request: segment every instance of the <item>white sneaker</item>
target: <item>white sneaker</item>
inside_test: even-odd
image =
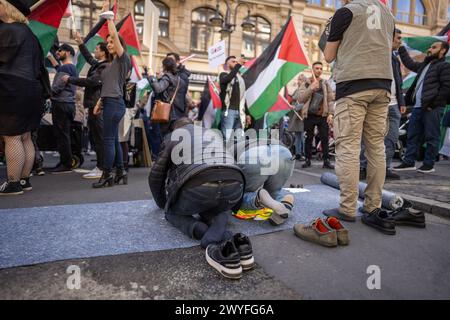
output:
[[[83,176],[84,179],[100,179],[102,175],[103,172],[97,167],[91,171]]]

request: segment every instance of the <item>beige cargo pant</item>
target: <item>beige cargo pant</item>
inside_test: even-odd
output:
[[[387,125],[388,107],[390,100],[390,92],[382,89],[375,89],[357,93],[338,100],[336,104],[334,122],[334,132],[336,144],[336,171],[340,184],[340,206],[339,211],[343,214],[350,216],[355,216],[359,191],[359,181],[361,138],[366,146],[365,155],[368,161],[367,170],[367,186],[365,193],[364,209],[369,212],[381,207],[382,194],[386,173],[386,164],[384,138],[387,132]]]

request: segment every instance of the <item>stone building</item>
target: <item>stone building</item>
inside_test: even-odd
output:
[[[208,75],[215,76],[218,71],[208,68],[207,48],[222,39],[230,43],[230,54],[252,58],[260,54],[280,30],[291,13],[301,31],[311,61],[322,60],[322,55],[318,47],[318,41],[327,21],[340,6],[340,0],[254,0],[238,1],[192,0],[154,0],[153,2],[160,10],[158,49],[154,56],[153,70],[157,70],[161,60],[167,52],[178,52],[183,56],[195,55],[186,65],[193,72],[190,89],[197,100]],[[406,36],[411,35],[420,36],[433,35],[440,31],[450,20],[450,0],[388,0],[399,26]],[[76,26],[85,36],[96,22],[102,1],[98,0],[72,0]],[[143,35],[144,8],[145,0],[119,0],[118,18],[130,12],[134,15],[139,35]],[[236,25],[229,38],[227,32],[211,25],[210,20],[216,13],[216,4],[219,3],[219,13],[225,20],[227,13],[227,3],[228,1],[231,25],[236,20]],[[60,40],[70,42],[70,28],[71,19],[64,20],[60,32]],[[250,19],[256,27],[251,31],[244,31],[241,25],[248,15],[250,9]],[[149,53],[144,47],[142,63]],[[238,2],[245,2],[235,10]],[[330,71],[327,65],[326,71]]]

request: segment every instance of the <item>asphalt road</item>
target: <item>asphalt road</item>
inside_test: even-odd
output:
[[[392,237],[386,236],[359,223],[348,225],[351,238],[351,246],[329,249],[305,242],[295,237],[292,231],[288,231],[252,237],[257,269],[248,273],[239,281],[229,281],[224,279],[208,266],[204,258],[204,252],[198,247],[194,248],[55,262],[38,265],[0,270],[0,299],[208,299],[450,299],[450,278],[447,273],[450,262],[450,221],[428,215],[427,229],[399,228],[397,236]],[[150,195],[147,182],[148,168],[131,169],[130,185],[100,190],[91,190],[89,181],[81,179],[81,174],[49,175],[33,178],[33,191],[19,197],[4,197],[0,199],[0,209],[51,206],[61,204],[95,203],[149,199]],[[305,173],[300,170],[296,171],[287,184],[319,184],[320,163],[316,163],[314,168]],[[80,266],[81,273],[81,290],[70,290],[67,286],[67,268],[72,265]],[[369,290],[366,284],[371,274],[366,273],[371,265],[380,269],[380,289]],[[0,176],[4,176],[4,170],[0,169]],[[92,165],[88,160],[86,166]]]

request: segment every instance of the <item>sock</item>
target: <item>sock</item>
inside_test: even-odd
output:
[[[197,222],[194,227],[193,234],[193,235],[196,240],[201,240],[207,231],[208,230],[208,226],[205,223],[201,222]]]
[[[258,193],[257,202],[258,202],[263,206],[272,210],[279,215],[283,215],[287,213],[289,213],[288,209],[281,203],[273,199],[270,195],[265,189],[261,189]]]

